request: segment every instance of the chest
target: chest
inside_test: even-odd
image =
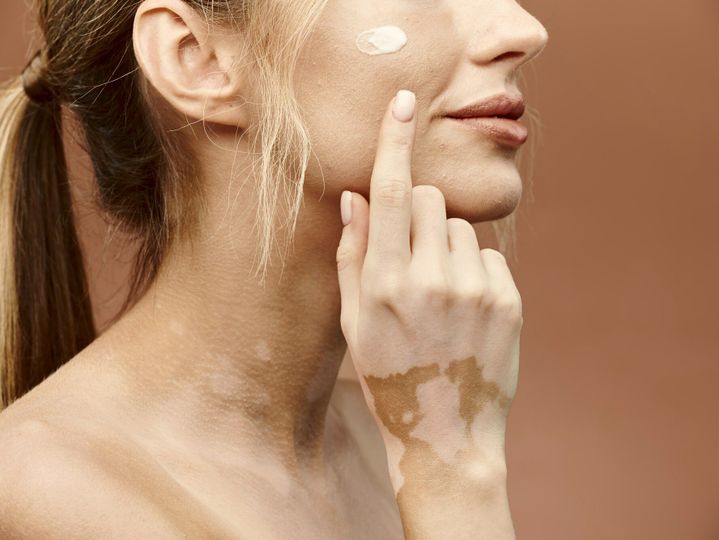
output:
[[[324,539],[403,539],[402,529],[393,494],[368,474],[360,454],[346,457],[336,470],[336,476],[327,484],[332,486],[323,491],[309,491],[291,481],[270,464],[259,459],[240,471],[223,470],[208,463],[190,463],[167,456],[158,456],[158,463],[162,463],[164,478],[153,486],[153,499],[159,498],[170,503],[167,508],[168,513],[182,517],[183,523],[178,525],[182,530],[193,531],[198,529],[212,532],[213,538]]]

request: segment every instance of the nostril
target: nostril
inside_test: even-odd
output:
[[[493,60],[498,61],[499,61],[503,60],[507,58],[520,57],[524,56],[525,53],[520,51],[509,51],[499,55]]]

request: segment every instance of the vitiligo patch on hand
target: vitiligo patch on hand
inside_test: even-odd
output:
[[[359,34],[356,39],[356,46],[362,52],[368,55],[374,55],[389,54],[397,52],[405,46],[408,40],[407,36],[403,30],[396,26],[388,25],[369,29]]]
[[[439,363],[411,368],[404,373],[394,374],[384,377],[365,376],[364,379],[373,398],[376,414],[386,429],[405,446],[398,466],[403,482],[396,495],[401,508],[410,503],[407,499],[408,492],[414,498],[421,492],[431,500],[426,483],[419,480],[428,476],[440,479],[444,482],[466,481],[459,466],[470,467],[476,458],[476,450],[473,446],[472,423],[489,404],[495,403],[500,410],[504,410],[509,406],[510,400],[497,384],[483,377],[483,368],[473,355],[460,360],[452,361],[442,370]],[[438,403],[420,403],[419,395],[431,394],[436,388],[454,386],[454,398]],[[464,433],[456,433],[457,429],[450,427],[448,433],[436,433],[436,440],[432,440],[432,430],[446,423],[454,424],[460,432],[464,424]],[[440,422],[427,413],[434,407],[445,407],[444,415],[448,422]],[[427,392],[418,392],[419,387],[426,388]],[[437,448],[436,444],[445,444],[443,448]]]
[[[405,373],[393,374],[383,378],[371,376],[364,377],[368,387],[373,395],[375,408],[378,416],[388,431],[400,439],[406,446],[412,442],[412,431],[420,421],[422,417],[420,404],[417,397],[417,387],[439,377],[446,377],[459,388],[459,414],[465,422],[466,432],[469,436],[472,421],[486,404],[492,401],[498,401],[501,406],[505,406],[508,400],[496,383],[487,380],[482,376],[483,369],[473,355],[464,359],[453,361],[442,371],[438,363],[411,368]]]

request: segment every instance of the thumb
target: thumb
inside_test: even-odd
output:
[[[342,328],[345,334],[354,328],[359,305],[359,299],[362,269],[367,249],[369,214],[369,204],[362,195],[349,191],[344,191],[341,200],[341,211],[343,220],[348,219],[349,223],[344,226],[336,255],[339,282],[341,297],[341,318]]]

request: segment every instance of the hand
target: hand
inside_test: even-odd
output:
[[[390,464],[390,475],[396,492],[411,479],[441,475],[442,481],[462,480],[467,474],[479,477],[495,469],[487,464],[503,464],[506,421],[517,383],[522,316],[521,299],[504,256],[494,249],[480,249],[472,224],[460,218],[447,219],[444,197],[439,189],[430,185],[412,186],[411,157],[417,124],[413,93],[401,91],[388,107],[383,118],[370,187],[371,206],[361,194],[351,193],[351,223],[345,226],[337,252],[338,271],[341,294],[341,326],[368,405],[383,435]]]

